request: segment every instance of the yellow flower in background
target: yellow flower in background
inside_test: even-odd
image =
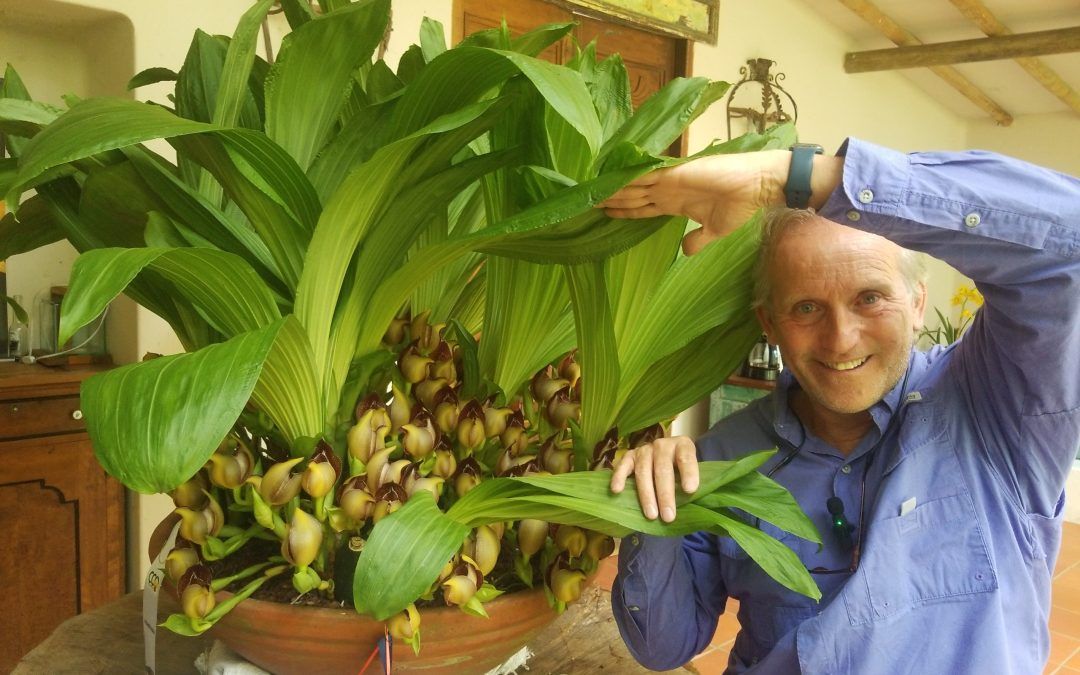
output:
[[[959,308],[959,319],[955,325],[941,310],[934,308],[939,321],[939,327],[932,329],[924,327],[919,334],[920,338],[927,337],[931,344],[938,344],[947,345],[957,340],[969,326],[973,320],[979,308],[983,305],[984,301],[982,294],[975,287],[960,286],[951,299],[952,306]]]

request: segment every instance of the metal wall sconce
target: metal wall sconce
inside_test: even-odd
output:
[[[747,119],[748,130],[763,133],[768,127],[787,122],[795,122],[798,116],[797,105],[791,95],[780,84],[786,78],[783,73],[771,73],[770,70],[776,62],[764,58],[748,59],[745,66],[740,68],[741,79],[732,87],[727,98],[727,129],[729,141],[732,137],[732,119]],[[756,83],[760,90],[760,108],[733,106],[736,93],[747,83]],[[790,114],[785,110],[788,106],[791,110]]]

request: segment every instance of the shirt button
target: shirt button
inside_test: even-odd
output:
[[[852,222],[857,222],[861,219],[861,215],[858,211],[854,210],[849,210],[846,215],[847,219]]]
[[[860,202],[864,204],[872,203],[874,196],[873,191],[867,188],[860,191],[858,197]]]
[[[637,535],[633,535],[632,537],[631,535],[630,541],[631,545],[635,547],[639,545],[640,541],[639,537]]]
[[[640,611],[640,607],[635,605],[632,605],[627,607],[628,610],[632,612],[636,612]]]
[[[852,469],[850,464],[844,464],[841,469],[842,473],[846,474],[850,474]]]
[[[973,212],[965,216],[964,221],[965,226],[969,228],[974,228],[978,226],[981,222],[981,216],[977,213]]]

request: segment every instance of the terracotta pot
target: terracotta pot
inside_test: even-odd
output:
[[[240,603],[211,629],[211,634],[249,661],[277,675],[359,673],[383,633],[383,623],[345,609],[332,609],[297,606],[249,599]],[[503,595],[484,605],[491,618],[485,619],[467,615],[456,608],[443,607],[421,610],[421,650],[418,657],[407,644],[395,643],[393,651],[393,672],[456,675],[483,674],[508,659],[557,616],[548,605],[542,589]],[[367,672],[381,672],[376,662]]]

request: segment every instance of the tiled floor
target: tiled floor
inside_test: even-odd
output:
[[[1062,544],[1053,581],[1053,601],[1050,621],[1051,637],[1051,651],[1045,675],[1080,675],[1080,524],[1065,523]],[[727,610],[721,618],[711,646],[691,663],[701,675],[721,674],[727,662],[727,656],[739,627],[735,618],[738,608],[737,601],[729,601]],[[614,564],[602,566],[597,582],[602,588],[609,589],[614,575]]]

